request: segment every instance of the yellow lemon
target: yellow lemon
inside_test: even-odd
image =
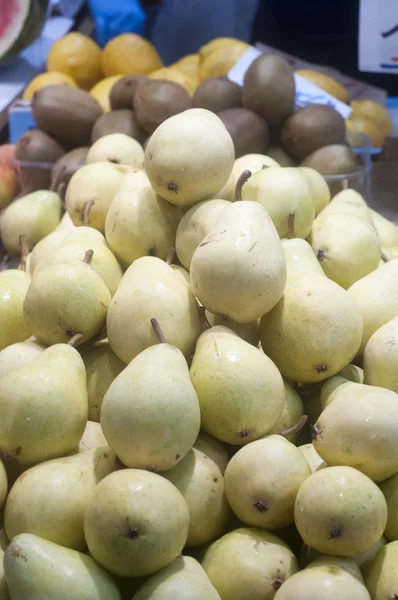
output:
[[[348,93],[342,85],[333,78],[323,73],[311,70],[304,69],[296,71],[297,74],[303,77],[309,81],[313,83],[333,96],[343,102],[347,104],[351,101]]]
[[[352,108],[355,113],[360,113],[365,115],[373,119],[378,124],[379,128],[384,136],[387,136],[393,134],[393,128],[391,119],[387,110],[385,107],[371,100],[367,99],[362,101],[353,101],[351,104]]]
[[[72,32],[56,41],[51,48],[47,58],[47,70],[61,72],[72,77],[78,86],[86,90],[90,90],[102,77],[101,59],[101,49],[92,39],[77,32]]]
[[[166,67],[157,70],[149,74],[149,79],[159,79],[171,81],[177,83],[183,87],[187,90],[189,94],[193,94],[196,87],[199,82],[197,79],[193,78],[177,69],[174,65],[173,67]]]
[[[90,90],[90,94],[97,100],[105,112],[109,112],[111,109],[109,97],[111,89],[116,82],[124,76],[122,75],[113,75],[115,76],[108,77],[100,81]]]
[[[249,47],[249,45],[243,42],[235,43],[231,44],[221,44],[217,47],[215,47],[213,51],[202,53],[202,48],[200,51],[199,76],[200,80],[210,77],[225,76],[246,51]]]
[[[126,33],[118,36],[108,42],[103,51],[102,58],[102,66],[105,77],[120,74],[147,74],[163,66],[161,59],[153,45],[142,37],[138,35],[130,33]]]
[[[67,85],[73,87],[77,87],[77,85],[73,78],[68,75],[64,73],[53,71],[55,72],[48,72],[40,74],[30,81],[30,82],[24,90],[22,98],[25,100],[31,100],[35,92],[44,87],[51,85]]]
[[[355,133],[362,133],[366,135],[371,138],[373,147],[379,148],[383,146],[384,141],[384,137],[378,124],[378,123],[371,118],[366,115],[359,112],[353,111],[350,115],[349,119],[346,122],[346,126],[349,131]]]

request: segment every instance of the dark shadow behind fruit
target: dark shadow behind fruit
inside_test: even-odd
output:
[[[15,159],[20,162],[20,176],[22,187],[21,195],[40,189],[49,189],[51,180],[51,172],[52,166],[66,151],[55,139],[38,129],[31,129],[23,134],[17,142],[15,150]]]
[[[242,107],[241,98],[241,87],[235,83],[223,77],[210,77],[200,82],[195,91],[192,98],[192,104],[194,108],[200,108],[209,110],[217,114],[229,108]]]
[[[95,123],[92,130],[91,137],[92,143],[104,136],[114,133],[122,133],[139,141],[140,143],[145,138],[145,134],[139,126],[132,110],[126,109],[119,109],[108,112],[100,116]]]
[[[62,143],[66,144],[70,148],[86,145],[91,143],[91,131],[95,122],[103,112],[97,100],[86,91],[68,86],[52,85],[43,88],[34,93],[31,104],[33,116],[38,127]]]
[[[70,151],[59,159],[54,166],[51,173],[51,188],[60,195],[61,199],[64,201],[66,189],[73,174],[82,166],[86,164],[86,160],[89,149],[89,147],[81,147]]]
[[[282,167],[287,167],[296,166],[298,161],[292,157],[279,145],[271,145],[267,150],[266,154],[270,157],[277,161]]]
[[[248,154],[255,153],[264,154],[267,148],[269,140],[269,131],[266,122],[257,114],[245,108],[230,108],[223,111],[218,114],[232,138],[234,145],[236,158]]]
[[[163,80],[150,80],[139,85],[134,96],[133,107],[136,118],[139,124],[147,133],[152,134],[158,126],[168,118],[191,108],[192,102],[188,92],[181,86],[174,82]]]
[[[242,102],[243,106],[255,112],[265,119],[268,125],[278,125],[293,112],[295,100],[295,84],[293,72],[289,65],[281,56],[274,54],[263,54],[256,59],[250,66],[245,75],[242,93]]]
[[[125,109],[131,109],[133,104],[133,100],[137,86],[148,80],[148,76],[136,74],[138,75],[127,75],[118,80],[113,86],[109,94],[110,105],[112,110]]]
[[[281,143],[285,150],[291,155],[299,159],[304,158],[321,147],[333,144],[344,144],[346,136],[346,128],[344,119],[335,109],[329,106],[317,104],[312,104],[298,110],[286,119],[281,129]]]

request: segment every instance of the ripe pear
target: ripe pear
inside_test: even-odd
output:
[[[377,269],[381,258],[381,250],[380,241],[374,227],[363,219],[351,214],[338,213],[325,215],[321,213],[315,220],[308,240],[311,245],[316,256],[326,275],[345,289],[349,288],[355,282]]]
[[[259,319],[246,323],[237,323],[225,315],[215,315],[206,310],[206,318],[211,326],[221,325],[230,329],[245,341],[256,347],[259,345]]]
[[[294,426],[300,419],[304,413],[302,400],[297,392],[291,384],[284,380],[285,394],[285,403],[281,414],[269,432],[271,434],[280,434]],[[292,432],[284,437],[289,441],[295,444],[300,434],[300,430],[296,432]]]
[[[372,335],[385,324],[398,315],[398,259],[393,259],[366,276],[354,283],[348,290],[363,318],[363,333],[362,342],[358,354],[362,355],[366,345]]]
[[[265,435],[272,427],[282,412],[285,399],[285,391],[282,377],[273,362],[260,350],[247,343],[230,330],[221,326],[216,326],[204,332],[199,338],[190,371],[191,379],[198,396],[201,412],[202,428],[221,441],[235,445],[244,445]]]
[[[305,568],[310,569],[320,566],[328,566],[341,568],[351,575],[356,579],[363,583],[363,578],[360,570],[353,557],[349,558],[336,556],[332,556],[324,554],[320,554],[320,555],[310,562]]]
[[[149,186],[150,184],[149,180],[144,170],[145,169],[133,169],[126,172],[122,179],[120,184],[119,191],[128,192],[132,192]]]
[[[294,238],[290,239],[282,239],[282,247],[285,255],[288,278],[289,277],[294,275],[305,274],[310,271],[323,275],[324,272],[318,261],[314,252],[308,242],[300,238]]]
[[[83,348],[81,352],[81,356],[85,365],[87,381],[88,401],[88,417],[90,421],[100,422],[100,413],[103,399],[109,387],[114,380],[122,371],[126,366],[114,353],[107,339],[104,339],[87,348]],[[1,373],[1,354],[0,356],[0,375]]]
[[[178,208],[171,205],[157,194],[150,186],[149,186],[131,191],[119,191],[114,198],[107,214],[105,225],[105,233],[107,241],[112,251],[124,266],[128,266],[135,260],[143,256],[154,256],[166,260],[168,249],[174,245],[178,221],[180,216]]]
[[[139,589],[134,596],[134,600],[221,600],[220,596],[210,581],[202,567],[194,558],[187,556],[179,556],[169,565],[150,577]]]
[[[180,275],[163,261],[155,257],[143,257],[136,260],[126,271],[119,287],[109,306],[107,317],[107,332],[110,345],[117,356],[127,364],[142,351],[159,342],[149,320],[156,318],[160,324],[164,335],[168,343],[177,347],[187,357],[192,356],[196,341],[202,330],[202,325],[196,300],[194,295]]]
[[[190,279],[190,275],[188,271],[183,267],[179,265],[174,264],[170,264],[170,267],[176,272],[179,277],[190,290],[192,291],[192,287]]]
[[[379,236],[382,247],[386,248],[398,246],[398,226],[377,212],[370,208],[371,215],[377,232]]]
[[[322,459],[316,451],[312,443],[310,443],[299,446],[298,445],[298,449],[302,454],[307,461],[310,467],[312,473],[313,473],[328,466],[326,462]]]
[[[234,171],[232,171],[226,183],[214,196],[215,199],[221,199],[226,200],[231,202],[235,201],[236,178]]]
[[[96,140],[89,150],[86,161],[86,164],[102,162],[106,161],[113,164],[117,164],[128,165],[135,168],[139,168],[143,167],[144,157],[144,151],[140,143],[131,137],[122,133],[111,133]]]
[[[54,231],[64,232],[68,233],[69,232],[75,228],[75,226],[70,217],[68,213],[69,212],[65,212],[57,226]]]
[[[46,257],[55,249],[59,246],[64,239],[67,234],[67,231],[54,230],[36,244],[31,253],[30,263],[29,268],[29,272],[33,275],[38,264],[42,258]]]
[[[31,336],[32,328],[29,324],[25,322],[23,304],[32,279],[28,273],[15,269],[11,269],[0,272],[0,351],[15,343],[24,341]]]
[[[232,204],[223,211],[214,227],[203,240],[193,255],[190,267],[190,272],[193,289],[200,302],[211,312],[217,314],[224,314],[239,323],[247,323],[260,317],[272,309],[282,296],[286,280],[286,264],[281,244],[276,230],[267,212],[259,203],[240,201]]]
[[[176,250],[178,258],[184,267],[189,270],[193,254],[203,240],[213,228],[224,209],[231,205],[228,201],[220,199],[213,199],[201,202],[193,206],[187,210],[179,222],[176,234],[175,241]]]
[[[267,210],[276,228],[280,238],[286,237],[288,232],[288,218],[291,213],[295,218],[295,235],[300,238],[306,238],[310,232],[315,214],[315,210],[307,180],[300,169],[292,167],[280,167],[278,168],[266,168],[254,173],[250,179],[243,185],[242,194],[243,200],[257,201]]]
[[[45,190],[39,190],[25,196],[16,200],[3,211],[0,226],[0,235],[4,248],[9,256],[17,255],[20,251],[20,235],[25,235],[28,247],[31,251],[37,243],[55,229],[59,222],[61,217],[61,199],[57,193]]]
[[[83,166],[77,171],[73,175],[68,185],[65,199],[66,207],[71,219],[76,226],[80,226],[84,224],[84,214],[90,201],[92,204],[89,214],[89,222],[90,226],[104,233],[106,216],[112,201],[118,190],[124,175],[130,169],[122,165],[117,165],[104,161]]]
[[[383,533],[387,520],[387,505],[380,488],[361,472],[346,466],[324,468],[314,473],[305,480],[298,492],[295,503],[295,523],[301,537],[306,544],[322,553],[350,557],[366,552],[377,542]]]
[[[250,526],[272,530],[287,526],[293,523],[294,502],[300,486],[311,473],[310,468],[306,460],[297,448],[290,442],[280,435],[269,435],[264,438],[251,443],[239,450],[231,459],[225,471],[225,492],[229,503],[236,516],[243,522]]]
[[[94,271],[90,265],[83,262],[65,263],[48,266],[35,275],[29,288],[24,303],[24,315],[26,324],[30,327],[33,334],[40,342],[49,345],[68,341],[77,333],[82,335],[79,343],[89,340],[100,333],[104,327],[108,306],[111,300],[111,295],[103,279]]]
[[[393,541],[383,547],[366,568],[363,573],[366,586],[371,596],[372,600],[394,600],[397,595],[398,583],[398,541]]]
[[[337,374],[329,378],[323,383],[320,394],[320,403],[322,411],[324,410],[329,403],[333,400],[335,396],[334,392],[341,386],[348,383],[364,383],[364,373],[361,368],[352,364],[350,364],[345,367]]]
[[[145,150],[145,169],[152,186],[159,195],[173,204],[182,205],[191,205],[214,196],[226,183],[231,173],[235,156],[232,138],[222,123],[201,115],[183,112],[169,118],[161,124],[151,136]]]
[[[186,546],[198,546],[212,541],[220,537],[228,528],[231,512],[224,491],[224,478],[219,468],[212,459],[196,448],[191,448],[182,460],[176,466],[161,474],[167,479],[181,492],[187,504],[190,515],[190,521]]]
[[[111,573],[125,577],[136,577],[152,574],[171,563],[181,552],[187,538],[189,522],[189,510],[181,493],[166,479],[156,474],[136,469],[127,469],[110,474],[98,484],[92,496],[85,514],[84,529],[88,548],[93,557]]]
[[[16,536],[7,548],[4,555],[4,572],[8,587],[12,598],[18,598],[26,600],[42,600],[46,599],[59,600],[121,600],[120,594],[110,575],[95,562],[90,556],[58,545],[34,535],[26,533]]]
[[[75,457],[51,460],[37,465],[29,469],[16,480],[8,496],[5,508],[4,519],[7,536],[11,539],[22,533],[29,533],[71,549],[84,551],[86,547],[83,526],[84,513],[97,484],[110,473],[118,469],[115,455],[106,445],[79,454],[80,460]]]
[[[202,564],[205,571],[210,580],[223,600],[239,600],[246,598],[252,600],[273,600],[276,592],[287,579],[297,572],[298,568],[296,558],[288,546],[281,540],[275,536],[263,530],[252,528],[241,528],[225,535],[207,548]]]
[[[263,350],[275,363],[284,377],[298,382],[309,383],[323,380],[338,372],[353,359],[359,348],[362,337],[362,321],[360,313],[348,293],[334,282],[325,277],[314,272],[310,272],[288,278],[283,297],[273,309],[260,320],[260,337]]]
[[[375,557],[380,551],[387,543],[386,539],[383,535],[372,547],[371,549],[366,552],[359,555],[353,556],[352,559],[358,565],[363,575],[368,566]]]
[[[336,194],[331,201],[322,211],[319,216],[319,220],[326,216],[333,214],[342,214],[359,217],[370,225],[374,230],[375,228],[373,218],[370,210],[362,195],[353,189],[347,188]]]
[[[393,259],[398,257],[398,246],[393,246],[395,247],[383,248],[382,246],[382,254],[383,256],[381,261],[383,264],[389,260]]]
[[[383,493],[387,503],[388,511],[388,516],[385,534],[389,541],[394,541],[398,540],[398,473],[397,473],[389,479],[380,484],[380,488]]]
[[[319,455],[330,465],[345,465],[353,467],[362,472],[374,481],[383,481],[398,472],[398,454],[396,450],[396,430],[398,426],[398,394],[384,388],[351,383],[339,387],[333,394],[333,399],[321,414],[313,429],[313,444]]]
[[[365,347],[363,360],[365,383],[372,386],[379,386],[393,391],[398,393],[398,317],[396,317],[378,329],[370,338]]]
[[[367,552],[353,556],[349,559],[335,556],[328,557],[327,555],[322,554],[305,544],[301,548],[299,560],[300,565],[303,569],[310,563],[314,565],[316,559],[332,559],[335,561],[350,561],[350,565],[352,568],[352,561],[359,569],[361,574],[363,573],[369,564],[378,553],[387,543],[385,536],[382,536]],[[358,571],[355,572],[358,576]]]
[[[212,436],[204,432],[200,432],[193,446],[195,448],[199,450],[209,458],[213,462],[217,465],[223,476],[229,460],[228,452],[226,446],[221,442]]]
[[[18,463],[29,466],[45,460],[62,456],[75,451],[83,434],[87,420],[88,405],[84,364],[77,350],[67,344],[57,344],[43,351],[38,357],[26,364],[15,368],[1,379],[0,394],[0,448],[2,456],[16,459]]]
[[[280,167],[279,163],[275,160],[267,155],[259,154],[247,154],[235,159],[233,170],[236,180],[239,178],[243,171],[247,169],[254,173],[258,172],[265,167]]]
[[[311,197],[315,210],[315,216],[319,214],[328,204],[331,198],[331,194],[329,186],[323,176],[317,171],[308,167],[300,167],[300,170],[304,176],[308,185]]]
[[[101,426],[99,422],[91,421],[87,421],[86,427],[82,437],[79,443],[79,452],[83,452],[87,450],[94,449],[103,446],[107,445],[106,439],[102,431]]]
[[[200,410],[197,396],[190,379],[186,360],[178,348],[166,343],[160,343],[146,349],[133,359],[125,369],[116,377],[105,394],[101,410],[101,425],[107,441],[124,464],[129,467],[160,471],[170,469],[183,459],[196,440],[200,427]]]

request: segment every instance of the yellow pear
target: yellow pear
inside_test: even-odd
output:
[[[64,239],[67,234],[67,231],[58,230],[54,230],[36,244],[32,251],[31,255],[29,268],[29,272],[33,275],[37,266],[41,259],[48,256],[55,249],[59,246]]]
[[[121,600],[120,594],[110,575],[95,562],[90,556],[58,545],[34,535],[26,534],[17,535],[9,545],[4,555],[4,571],[7,584],[12,598],[18,598],[28,600],[50,599],[55,600],[115,600]]]
[[[214,195],[214,199],[221,199],[226,200],[231,202],[235,201],[236,177],[234,171],[232,171],[225,185]]]
[[[57,344],[43,351],[38,357],[26,364],[15,368],[1,379],[0,394],[0,448],[2,456],[14,458],[22,465],[30,465],[73,452],[77,447],[85,429],[88,409],[85,371],[83,362],[77,350],[67,344]]]
[[[247,169],[254,173],[261,170],[264,166],[267,167],[278,167],[280,166],[277,161],[270,157],[266,155],[260,154],[247,154],[235,159],[233,170],[236,180],[238,179],[243,172]]]
[[[366,568],[363,573],[366,586],[371,596],[372,600],[383,600],[390,599],[394,600],[397,591],[398,581],[398,541],[393,541],[383,547]]]
[[[65,212],[59,223],[55,229],[54,231],[65,232],[70,232],[73,228],[74,230],[75,226],[68,213],[69,212]]]
[[[274,363],[260,350],[247,343],[230,330],[221,326],[216,326],[204,332],[199,338],[190,371],[191,379],[198,396],[201,412],[201,421],[203,429],[221,441],[235,445],[244,445],[265,435],[275,423],[282,411],[285,400],[285,391],[282,378]]]
[[[365,201],[362,195],[353,189],[347,188],[336,194],[330,203],[329,202],[319,215],[318,221],[319,220],[326,216],[333,214],[342,214],[354,216],[361,218],[374,228],[375,226],[371,211]]]
[[[269,432],[271,434],[280,434],[294,426],[300,419],[303,415],[303,403],[298,393],[291,384],[284,380],[285,394],[285,403],[281,414]],[[297,431],[285,436],[288,441],[295,443],[299,437],[300,431]]]
[[[24,341],[31,336],[32,328],[24,319],[24,311],[23,307],[26,295],[32,279],[28,273],[15,269],[11,269],[0,272],[0,351],[15,343]]]
[[[370,208],[370,210],[375,227],[380,239],[381,246],[386,248],[398,246],[398,226],[377,212]]]
[[[300,274],[306,274],[309,270],[322,275],[324,274],[323,270],[319,263],[313,250],[307,241],[306,241],[301,238],[282,239],[282,247],[285,255],[288,277]]]
[[[365,383],[370,385],[383,387],[398,393],[398,316],[378,329],[370,338],[365,347],[363,360]]]
[[[305,445],[298,446],[298,449],[302,454],[307,461],[310,467],[312,473],[317,471],[328,466],[326,463],[319,455],[316,451],[312,443],[304,444]]]
[[[394,541],[398,540],[398,472],[389,479],[380,484],[380,488],[383,493],[387,503],[388,511],[388,516],[385,534],[389,541]]]
[[[215,463],[223,475],[229,460],[228,452],[226,446],[221,442],[212,436],[204,432],[200,432],[193,446],[193,447],[199,450]]]
[[[208,321],[211,326],[221,325],[235,332],[240,338],[254,346],[258,347],[259,343],[259,319],[246,323],[237,323],[225,315],[216,315],[207,311],[205,313]]]
[[[102,431],[101,424],[98,422],[88,420],[83,435],[79,443],[79,452],[83,452],[103,446],[107,445],[106,439]]]
[[[309,188],[310,194],[315,210],[315,216],[319,214],[328,204],[331,198],[331,194],[329,186],[323,176],[317,171],[309,167],[300,167],[300,171],[303,173]]]
[[[313,566],[315,563],[315,559],[319,558],[324,559],[346,561],[350,561],[350,565],[352,568],[352,562],[359,567],[361,575],[363,573],[369,564],[378,553],[387,543],[385,536],[382,536],[367,552],[353,556],[349,559],[341,557],[331,556],[324,555],[304,544],[301,549],[299,561],[302,568],[306,567],[310,562]],[[358,571],[355,572],[358,576]]]
[[[144,151],[140,143],[135,139],[122,133],[111,133],[100,138],[94,142],[89,150],[86,160],[87,164],[102,162],[106,161],[115,164],[128,165],[135,168],[142,168],[144,159]]]
[[[296,526],[301,537],[306,544],[322,553],[350,557],[366,552],[377,542],[383,533],[387,520],[387,506],[383,495],[379,488],[367,477],[362,473],[350,467],[344,466],[328,467],[317,471],[304,481],[297,494],[294,513]]]

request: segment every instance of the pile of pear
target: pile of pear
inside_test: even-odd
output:
[[[391,600],[398,595],[398,227],[370,208],[357,190],[343,189],[332,198],[328,184],[315,169],[281,166],[267,155],[245,155],[235,160],[233,141],[220,119],[206,110],[193,109],[169,118],[157,128],[144,149],[121,134],[111,134],[92,144],[85,163],[69,178],[64,203],[56,192],[43,189],[15,200],[0,216],[0,232],[4,249],[21,264],[0,273],[0,600],[336,600]]]

